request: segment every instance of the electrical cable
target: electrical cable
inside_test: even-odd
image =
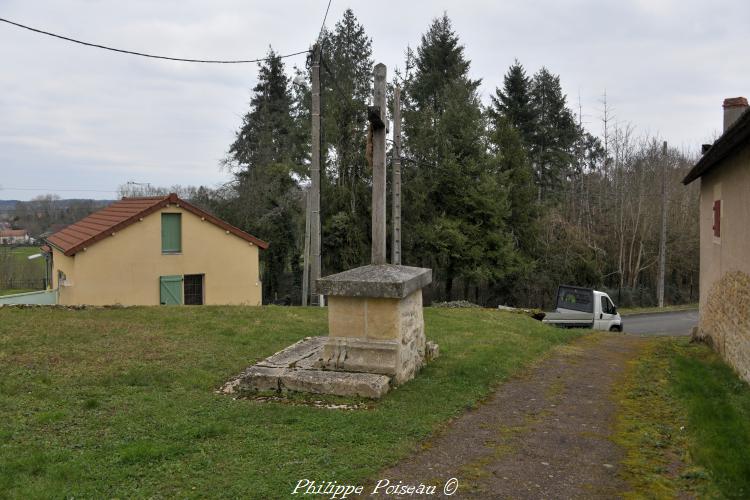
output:
[[[332,1],[333,0],[329,0],[328,3],[324,16],[320,31],[319,30],[318,42],[319,42],[322,36],[325,25],[329,11]]]
[[[150,58],[174,61],[196,63],[221,64],[237,64],[254,63],[268,61],[269,57],[245,60],[220,60],[198,59],[173,57],[157,55],[133,51],[115,48],[107,46],[83,41],[38,29],[15,22],[1,17],[0,21],[23,29],[82,45],[120,53]],[[280,58],[286,58],[308,53],[311,50],[306,50],[278,56]]]

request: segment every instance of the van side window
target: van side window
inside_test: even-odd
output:
[[[614,314],[614,310],[615,310],[614,306],[610,300],[606,297],[602,295],[601,300],[602,312],[608,314]]]

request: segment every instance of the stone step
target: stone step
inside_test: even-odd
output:
[[[368,373],[337,372],[324,370],[294,369],[274,367],[253,366],[243,373],[234,388],[234,392],[277,391],[275,392],[291,391],[344,396],[353,396],[377,399],[387,393],[390,388],[390,378],[386,376]]]

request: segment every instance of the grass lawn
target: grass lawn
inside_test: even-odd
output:
[[[494,386],[558,344],[568,341],[582,332],[550,328],[523,315],[480,309],[425,309],[427,336],[440,344],[441,355],[414,379],[363,410],[346,411],[245,400],[214,394],[215,388],[250,364],[306,336],[326,334],[326,311],[318,308],[168,307],[162,308],[94,309],[76,311],[52,309],[0,309],[0,497],[200,497],[287,498],[298,479],[359,483],[414,450],[418,443],[453,417],[483,399]]]
[[[687,340],[659,339],[651,342],[644,356],[634,362],[619,395],[624,409],[620,414],[616,441],[628,450],[624,473],[634,487],[633,497],[673,498],[681,491],[689,491],[701,498],[750,498],[750,386],[739,379],[720,357],[704,345],[689,344]]]
[[[39,246],[25,246],[21,247],[8,247],[1,250],[9,252],[12,257],[22,263],[27,262],[29,256],[41,253]],[[41,257],[33,260],[35,266],[39,268],[43,274],[44,268],[44,259]]]
[[[22,247],[18,247],[0,246],[0,286],[9,286],[13,289],[0,289],[0,295],[6,295],[12,293],[19,293],[23,291],[34,291],[32,290],[17,290],[21,287],[29,287],[42,289],[45,275],[45,259],[40,257],[29,261],[28,257],[41,252],[38,246]]]

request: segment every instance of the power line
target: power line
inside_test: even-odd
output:
[[[173,57],[150,54],[115,48],[83,41],[64,36],[38,29],[15,22],[1,17],[0,21],[11,25],[37,33],[60,39],[82,45],[106,50],[121,53],[149,58],[184,62],[216,64],[235,64],[254,63],[268,61],[269,57],[246,60],[211,60]],[[311,52],[309,50],[306,50],[297,52],[279,56],[279,58],[286,58]],[[326,9],[326,17],[328,12]]]
[[[327,6],[324,16],[320,31],[319,30],[318,42],[319,42],[322,36],[324,28],[326,23],[327,17],[332,1],[333,0],[329,0]]]

